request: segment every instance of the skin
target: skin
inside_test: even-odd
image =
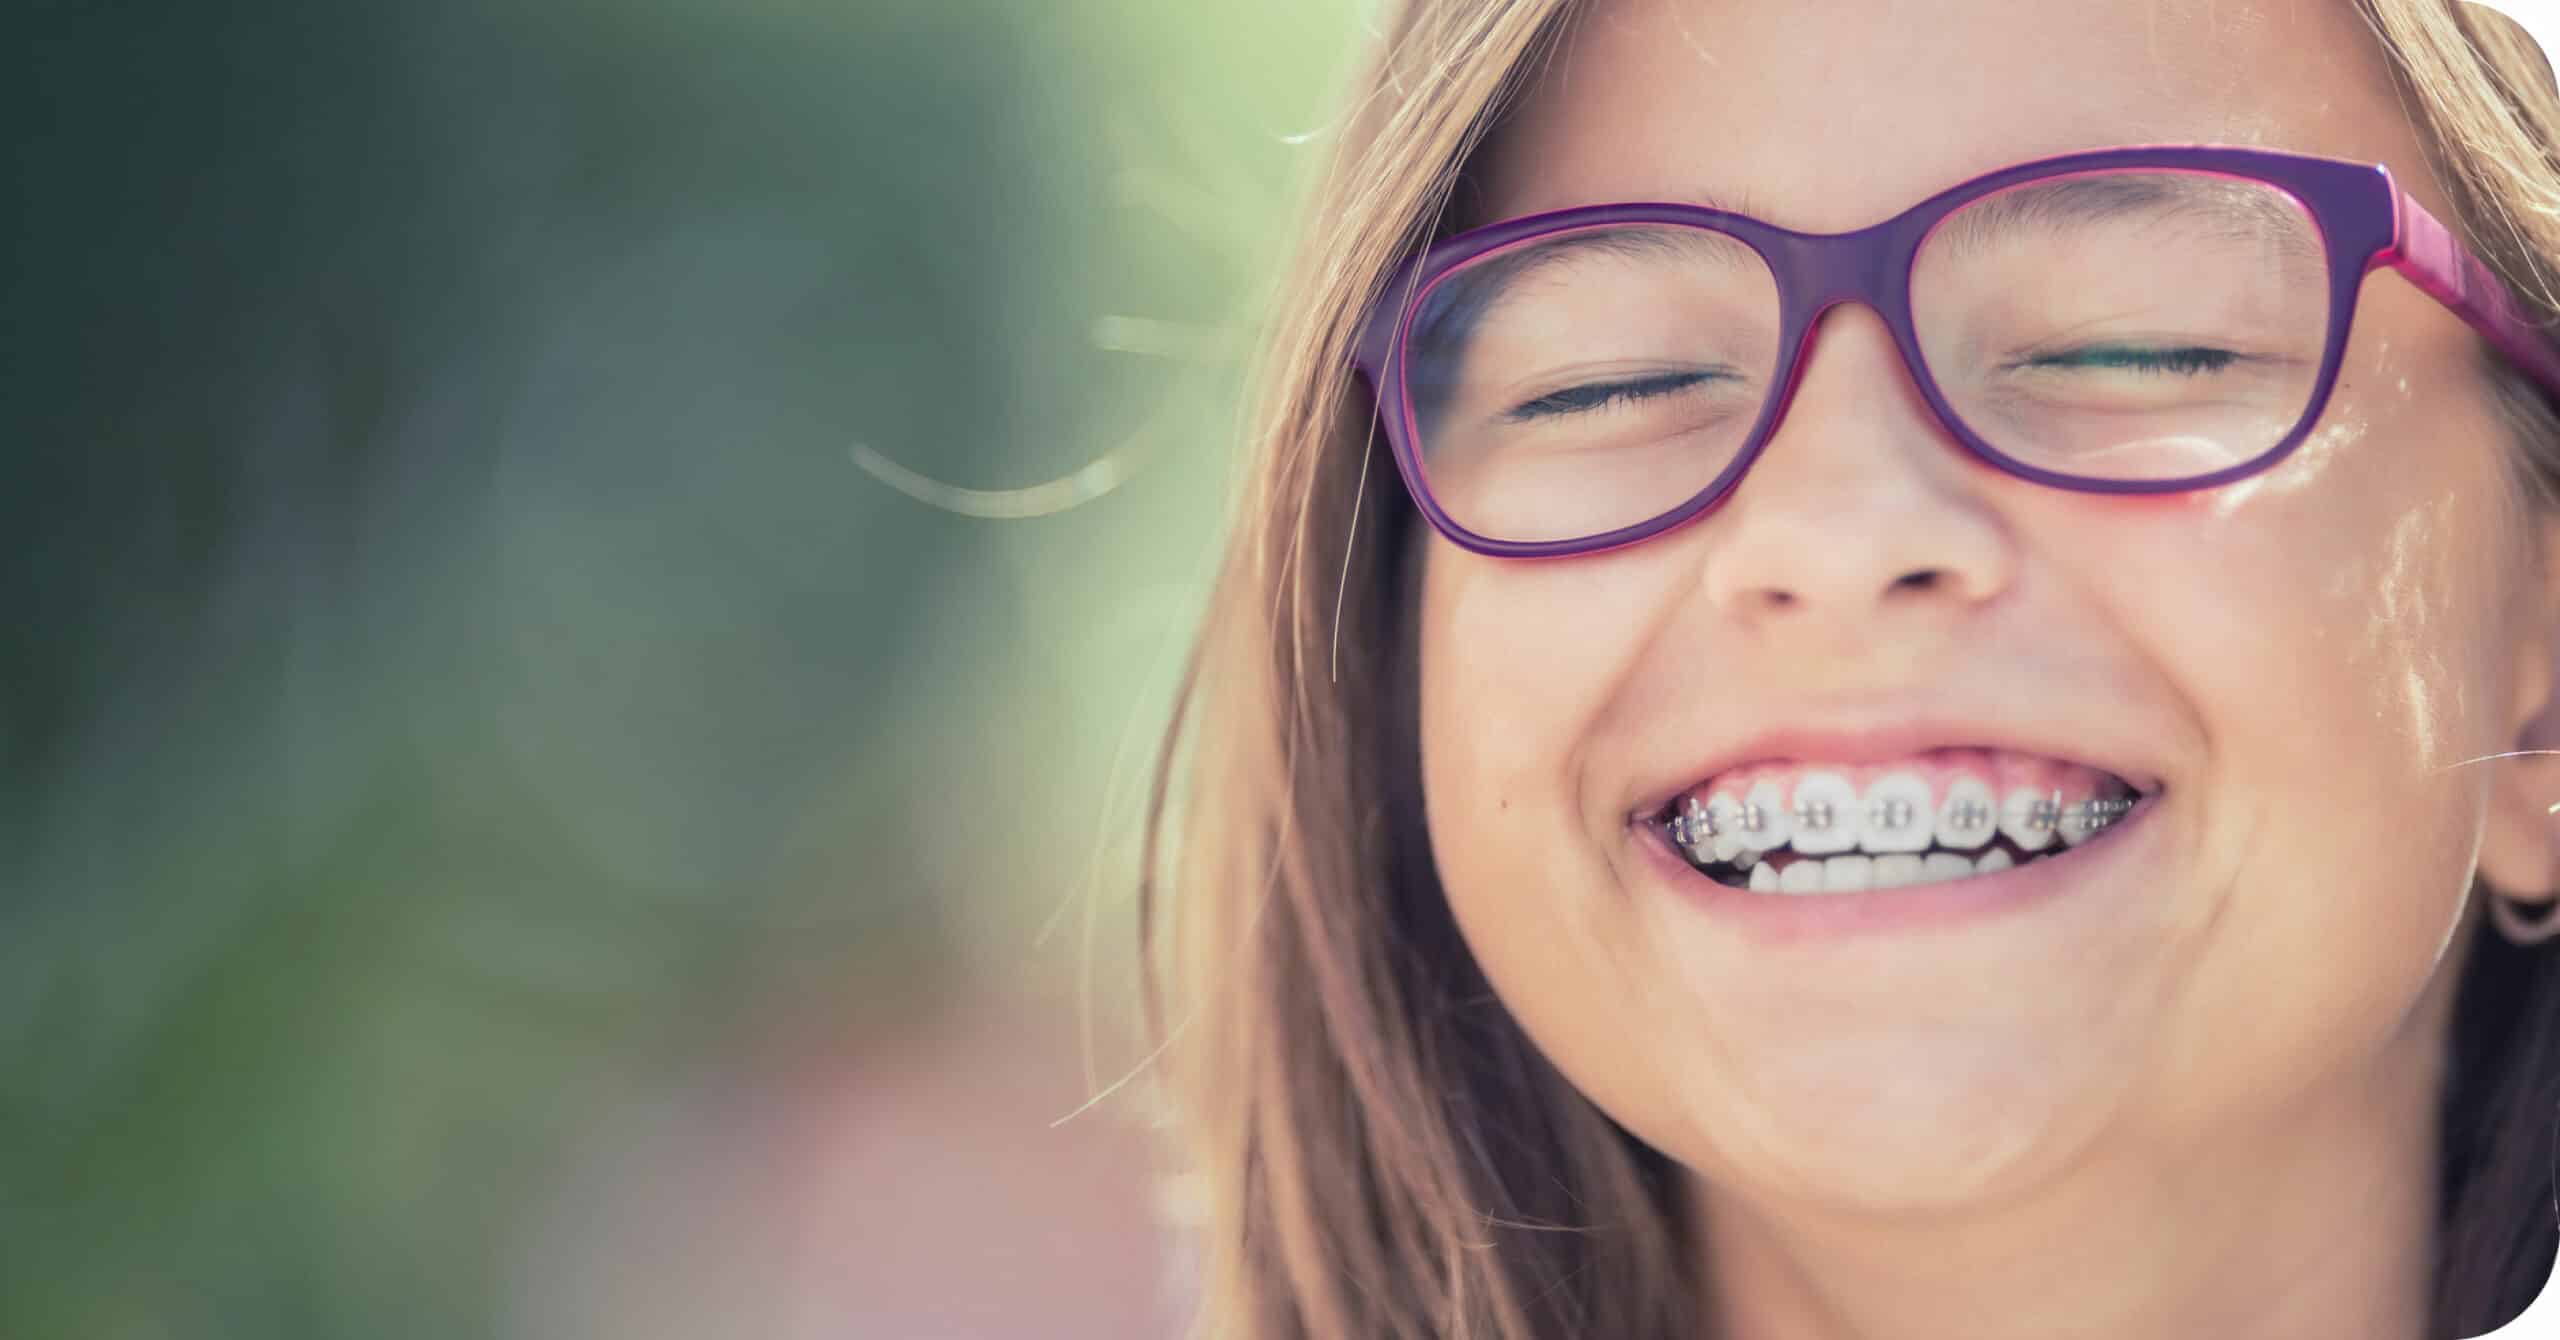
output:
[[[1453,912],[1504,1002],[1551,1061],[1605,1112],[1692,1171],[1713,1306],[1736,1334],[1781,1337],[2417,1336],[2428,1282],[2435,1112],[2473,872],[2514,896],[2549,899],[2560,772],[2547,759],[2449,766],[2547,740],[2560,529],[2514,511],[2473,332],[2395,273],[2367,278],[2343,377],[2314,440],[2273,473],[2214,492],[2134,501],[2049,490],[1973,462],[1930,416],[1877,315],[1859,306],[1827,313],[1788,417],[1752,475],[1706,519],[1642,546],[1564,562],[1501,562],[1427,537],[1419,581],[1422,763],[1431,839]],[[1777,224],[1825,233],[1862,227],[1964,178],[2028,157],[2135,142],[2237,142],[2380,162],[2450,219],[2367,33],[2346,5],[1844,0],[1784,5],[1631,0],[1596,6],[1480,160],[1486,219],[1586,203],[1749,194]],[[1628,817],[1648,797],[1768,723],[1888,719],[1927,708],[2027,723],[2144,763],[2169,785],[2140,866],[2115,883],[1965,926],[1844,941],[1761,944],[1698,910],[1643,856]]]

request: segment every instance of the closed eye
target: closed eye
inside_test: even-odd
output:
[[[2009,368],[2122,370],[2148,374],[2165,374],[2185,376],[2222,371],[2245,356],[2230,350],[2201,346],[2160,349],[2122,346],[2093,346],[2061,354],[2030,356],[2009,364]]]
[[[1520,422],[1590,411],[1616,403],[1633,402],[1673,394],[1718,377],[1712,372],[1686,371],[1658,374],[1615,381],[1589,383],[1562,389],[1523,403],[1503,413],[1505,421]]]

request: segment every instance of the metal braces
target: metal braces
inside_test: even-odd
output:
[[[2064,806],[2058,789],[2021,807],[2009,807],[2003,812],[2018,817],[2029,830],[2052,830],[2069,822],[2075,832],[2088,833],[2106,827],[2136,806],[2136,798],[2122,797]],[[1684,846],[1704,846],[1710,839],[1725,834],[1724,820],[1693,795],[1683,810],[1670,820],[1670,837]],[[1870,804],[1868,816],[1870,827],[1888,830],[1904,828],[1918,816],[1909,800],[1891,799]],[[1790,813],[1798,830],[1817,833],[1830,830],[1838,816],[1829,802],[1801,803]],[[1995,811],[1979,802],[1966,801],[1947,812],[1951,828],[1972,829],[1989,824]],[[1744,802],[1730,814],[1737,835],[1755,835],[1768,830],[1768,815],[1762,806]]]

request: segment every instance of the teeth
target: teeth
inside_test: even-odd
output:
[[[1997,831],[1995,797],[1989,785],[1977,778],[1966,776],[1951,783],[1947,797],[1937,816],[1934,827],[1935,845],[1960,850],[1975,850],[1989,843]]]
[[[1824,891],[1833,893],[1863,891],[1870,887],[1874,858],[1866,855],[1840,855],[1822,862]]]
[[[1703,798],[1690,796],[1664,825],[1674,844],[1695,866],[1719,868],[1728,881],[1757,891],[1796,894],[1842,893],[1934,884],[2012,868],[2024,860],[2073,848],[2126,818],[2142,797],[2120,792],[2066,804],[2054,788],[2015,787],[1997,807],[1989,804],[1990,788],[1977,778],[1956,777],[1934,816],[1928,808],[1927,781],[1917,773],[1897,772],[1880,776],[1861,799],[1843,773],[1814,770],[1797,781],[1791,804],[1781,804],[1777,781],[1759,781],[1739,800],[1729,788]],[[1763,858],[1785,847],[1799,857],[1781,869]],[[2009,838],[2009,850],[1990,845],[1994,834]]]
[[[1897,771],[1876,779],[1866,791],[1864,811],[1865,822],[1857,844],[1868,853],[1900,853],[1924,851],[1931,844],[1934,826],[1930,816],[1932,804],[1929,783],[1917,773]]]
[[[1756,831],[1746,824],[1741,835],[1742,842],[1753,851],[1766,852],[1789,843],[1793,834],[1792,817],[1775,782],[1764,780],[1751,785],[1744,802],[1755,810],[1760,823]]]
[[[1883,889],[1899,887],[1918,882],[1923,876],[1923,863],[1920,856],[1908,853],[1897,853],[1875,857],[1870,888]]]
[[[2075,847],[2097,832],[2111,826],[2133,807],[2130,798],[2092,799],[2083,805],[2067,807],[2061,827],[2061,836],[2067,845]]]
[[[2040,850],[2055,839],[2054,829],[2059,820],[2059,809],[2052,792],[2023,786],[2012,789],[2003,800],[1998,825],[1999,832],[2021,850],[2031,852]]]
[[[1740,830],[1741,804],[1728,792],[1718,791],[1710,799],[1705,807],[1711,819],[1713,834],[1711,855],[1716,861],[1733,862],[1746,848]]]
[[[1715,841],[1707,833],[1713,833],[1713,827],[1708,820],[1708,807],[1697,802],[1697,797],[1690,797],[1690,802],[1680,807],[1677,828],[1672,828],[1672,838],[1693,862],[1704,863],[1715,856]]]
[[[1712,854],[1710,844],[1704,839],[1706,814],[1704,806],[1693,796],[1686,800],[1672,824],[1673,841],[1693,863],[1704,863]]]
[[[2010,859],[1995,848],[1978,868],[1971,858],[1941,851],[1924,857],[1904,852],[1873,856],[1862,853],[1793,861],[1781,872],[1766,863],[1755,867],[1749,876],[1749,886],[1753,891],[1801,895],[1839,894],[1937,884],[1966,878],[1978,872],[2007,868]]]
[[[1835,772],[1815,771],[1804,774],[1795,785],[1792,815],[1794,822],[1793,847],[1798,853],[1810,856],[1828,855],[1857,849],[1865,819],[1855,790],[1847,778]]]

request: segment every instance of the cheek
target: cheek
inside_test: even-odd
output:
[[[1496,846],[1520,853],[1563,844],[1588,845],[1592,798],[1585,791],[1599,730],[1639,650],[1647,620],[1640,582],[1627,580],[1626,565],[1603,558],[1561,563],[1504,563],[1436,544],[1425,566],[1420,592],[1420,732],[1425,792],[1435,843],[1456,850]]]
[[[2263,1075],[2267,1092],[2288,1092],[2319,1069],[2382,1044],[2427,985],[2458,918],[2479,832],[2485,774],[2449,765],[2496,750],[2499,658],[2492,654],[2498,581],[2498,478],[2485,451],[2438,445],[2461,437],[2396,416],[2332,435],[2333,450],[2270,472],[2264,485],[2197,504],[2196,524],[2125,527],[2119,598],[2201,719],[2206,783],[2188,798],[2197,837],[2195,882],[2171,895],[2194,966],[2194,999],[2172,1048],[2183,1065]],[[2238,1042],[2227,1024],[2244,1017],[2254,1025]]]
[[[1621,692],[1663,588],[1635,566],[1605,556],[1566,564],[1495,564],[1440,545],[1428,562],[1419,599],[1419,729],[1427,823],[1440,882],[1463,936],[1506,1007],[1536,1043],[1590,1092],[1593,1081],[1642,1072],[1630,1064],[1598,1063],[1622,1045],[1627,1005],[1616,989],[1630,979],[1622,902],[1613,866],[1625,847],[1624,814],[1595,779],[1623,775],[1608,766]]]
[[[2211,640],[2190,639],[2185,655],[2210,702],[2222,704],[2233,763],[2245,774],[2273,777],[2288,753],[2306,763],[2330,757],[2341,766],[2335,777],[2284,768],[2296,785],[2315,784],[2396,808],[2441,806],[2457,799],[2440,771],[2493,737],[2489,688],[2502,666],[2492,647],[2500,593],[2498,479],[2461,459],[2476,453],[2432,449],[2431,437],[2400,421],[2356,444],[2366,461],[2320,486],[2234,508],[2217,526],[2223,542],[2175,584],[2189,602],[2168,615],[2217,632]],[[2432,466],[2378,471],[2370,458],[2386,453],[2399,458],[2434,457]],[[2339,818],[2380,817],[2342,798]]]
[[[2195,525],[2141,523],[2119,531],[2118,593],[2206,720],[2218,776],[2304,794],[2334,792],[2340,820],[2378,818],[2359,797],[2389,797],[2388,809],[2406,810],[2417,787],[2422,808],[2454,798],[2431,775],[2489,730],[2480,676],[2498,668],[2490,647],[2497,593],[2501,478],[2483,443],[2495,441],[2494,427],[2441,405],[2415,406],[2392,397],[2365,403],[2341,395],[2322,430],[2274,472],[2185,503]]]

